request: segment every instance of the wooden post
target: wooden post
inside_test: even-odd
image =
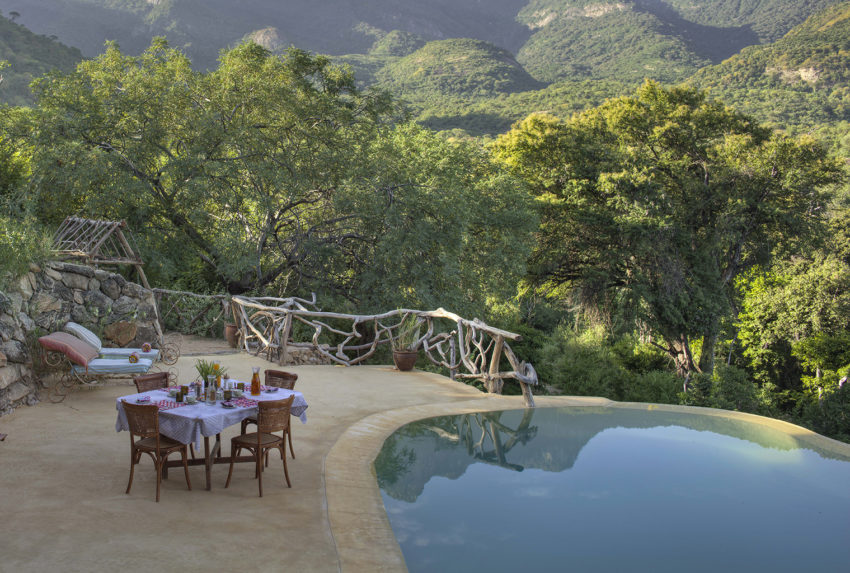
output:
[[[497,335],[490,363],[488,377],[486,380],[485,385],[489,393],[494,393],[501,394],[502,391],[503,381],[499,374],[499,365],[504,344],[504,337],[501,335]]]
[[[455,381],[457,372],[456,361],[456,346],[455,339],[451,338],[449,342],[450,344],[450,366],[451,364],[450,373],[450,379]]]
[[[282,331],[281,338],[279,342],[279,365],[283,365],[288,356],[288,341],[292,328],[292,314],[287,311],[284,321],[284,325]]]
[[[520,381],[520,385],[522,390],[524,405],[528,408],[534,408],[535,406],[534,398],[531,389],[530,385],[524,382]]]

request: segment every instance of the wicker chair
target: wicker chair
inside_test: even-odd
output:
[[[258,431],[254,433],[244,434],[232,438],[231,447],[231,461],[225,488],[229,487],[232,476],[235,459],[243,448],[252,452],[256,463],[255,476],[258,480],[260,498],[263,494],[262,483],[262,459],[273,449],[280,450],[287,486],[291,488],[291,484],[288,472],[285,440],[290,427],[291,406],[294,400],[294,394],[288,398],[281,400],[259,402],[257,419]],[[279,436],[273,433],[279,431],[284,432]]]
[[[265,386],[277,387],[289,390],[294,390],[295,384],[298,378],[297,374],[276,370],[265,370]],[[256,418],[252,417],[248,417],[241,422],[241,433],[245,434],[248,424],[257,424]],[[289,449],[292,458],[295,458],[293,449],[291,427],[288,436]]]
[[[138,392],[141,393],[156,389],[167,388],[169,381],[169,374],[166,372],[155,372],[134,377],[134,382]]]
[[[157,405],[132,404],[122,399],[122,406],[128,421],[131,443],[131,462],[128,486],[125,493],[129,494],[133,481],[135,464],[138,464],[143,453],[148,454],[154,461],[156,472],[156,501],[159,502],[163,467],[168,456],[172,453],[180,451],[182,457],[187,486],[191,491],[191,485],[187,461],[187,445],[176,441],[160,434],[159,429],[159,411]],[[141,439],[136,441],[136,435]]]

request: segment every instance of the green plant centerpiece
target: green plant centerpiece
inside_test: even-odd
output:
[[[199,376],[198,381],[206,381],[210,375],[214,376],[219,375],[223,376],[226,373],[227,369],[215,361],[209,361],[201,359],[197,359],[195,365],[196,370]],[[218,371],[215,367],[215,364],[219,364]]]
[[[405,314],[397,327],[396,335],[391,338],[391,342],[393,350],[393,360],[396,367],[399,371],[408,371],[412,370],[418,358],[418,348],[420,344],[421,322],[420,318],[412,314]]]

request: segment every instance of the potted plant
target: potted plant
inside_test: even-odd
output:
[[[414,315],[410,314],[406,314],[402,319],[398,326],[397,334],[391,340],[393,351],[393,360],[396,367],[399,371],[409,371],[413,369],[418,357],[418,350],[421,327],[420,319]]]
[[[226,368],[220,366],[217,371],[215,367],[218,362],[209,361],[201,359],[197,359],[195,364],[195,368],[198,373],[200,381],[206,381],[209,376],[224,375],[226,372]]]
[[[224,326],[224,335],[226,340],[231,348],[236,348],[238,344],[239,330],[235,323],[226,323]]]

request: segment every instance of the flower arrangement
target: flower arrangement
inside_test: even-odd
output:
[[[152,347],[150,343],[146,342],[141,345],[141,350],[146,353],[151,351]]]
[[[132,363],[138,363],[139,361],[139,354],[136,352],[134,352],[129,355],[129,362]]]
[[[217,369],[215,367],[218,363],[201,359],[198,359],[195,364],[195,368],[199,375],[201,380],[207,380],[208,376],[224,375],[228,369],[221,367]]]

